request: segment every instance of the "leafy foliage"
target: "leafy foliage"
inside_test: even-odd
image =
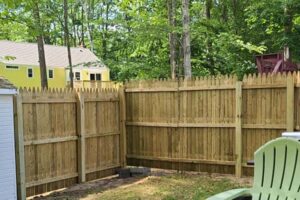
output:
[[[177,52],[178,75],[182,75],[182,19],[181,2],[177,0],[176,19],[176,27],[169,27],[167,4],[167,0],[69,0],[69,27],[72,46],[84,45],[88,48],[93,47],[94,52],[111,70],[111,78],[114,80],[164,78],[170,77],[169,50],[169,33],[174,30],[177,34],[178,42]],[[300,47],[298,43],[300,36],[300,2],[296,0],[225,0],[221,1],[203,0],[197,1],[191,0],[190,12],[191,18],[191,34],[192,72],[194,76],[199,76],[223,74],[236,74],[240,76],[249,73],[257,72],[253,57],[257,54],[282,51],[284,46],[289,46],[294,60],[300,61]],[[19,41],[35,42],[36,31],[34,25],[31,1],[16,1],[0,0],[0,39]],[[57,45],[65,45],[63,29],[63,0],[50,0],[48,1],[39,1],[40,11],[45,43]]]

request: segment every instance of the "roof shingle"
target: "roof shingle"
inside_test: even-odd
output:
[[[36,43],[32,43],[16,42],[2,40],[0,43],[0,61],[6,64],[17,65],[28,65],[39,66],[38,48]],[[63,46],[45,45],[44,44],[46,63],[47,67],[62,67],[64,68],[69,66],[67,52],[67,48]],[[83,48],[71,48],[72,65],[81,66],[86,63],[97,63],[98,66],[105,66],[103,63],[102,65],[100,61],[89,49]],[[12,58],[14,59],[5,59],[6,57]]]
[[[6,79],[5,78],[0,76],[0,89],[16,89],[16,87]]]

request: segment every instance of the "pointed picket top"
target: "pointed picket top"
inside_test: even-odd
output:
[[[261,84],[267,84],[268,82],[269,80],[269,83],[271,79],[270,78],[270,74],[264,73],[261,75]],[[268,80],[267,78],[268,75]]]
[[[228,76],[228,78],[230,82],[231,85],[235,85],[238,80],[238,79],[237,75],[232,75],[232,74]]]
[[[209,76],[208,86],[214,85],[214,83],[215,77],[213,76]]]
[[[45,96],[46,95],[48,94],[48,90],[45,88],[41,88],[41,92],[40,90],[41,95]]]
[[[20,87],[18,90],[19,93],[23,93],[24,89],[23,87]]]
[[[246,74],[248,75],[244,76],[243,81],[244,86],[245,85],[250,84],[250,83],[252,79],[252,74]]]
[[[250,74],[248,78],[248,80],[250,83],[253,82],[254,78],[256,78],[256,74]]]
[[[55,89],[56,88],[48,88],[47,92],[50,94],[48,95],[53,94],[56,92]]]
[[[33,87],[32,92],[34,93],[38,93],[38,87]]]
[[[273,83],[277,83],[276,84],[281,82],[282,78],[282,74],[280,73],[277,73],[273,74],[274,79]]]
[[[296,78],[296,83],[299,84],[300,82],[300,72],[298,72],[300,71],[296,72],[296,77],[295,80]]]
[[[248,74],[244,76],[243,81],[244,83],[248,83],[250,79],[251,74]]]
[[[242,82],[247,82],[248,76],[248,74],[244,74],[242,80]]]
[[[287,75],[287,73],[282,73],[282,78],[285,79],[286,79]]]
[[[210,85],[211,86],[215,86],[216,84],[216,76],[211,76],[210,82],[211,80]]]
[[[18,90],[20,95],[23,96],[27,93],[26,87],[20,87]]]
[[[287,74],[288,79],[289,78],[292,78],[293,77],[293,73],[289,71]]]
[[[208,81],[212,78],[209,76],[205,76],[204,79],[205,82],[210,82]]]
[[[75,90],[73,88],[69,88],[69,93],[75,93]]]

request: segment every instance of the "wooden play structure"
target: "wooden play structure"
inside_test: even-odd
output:
[[[269,73],[288,72],[297,71],[297,69],[298,69],[296,64],[292,62],[289,56],[290,55],[289,52],[288,48],[285,48],[284,52],[268,54],[258,55],[256,57],[256,63],[258,70],[259,73]]]

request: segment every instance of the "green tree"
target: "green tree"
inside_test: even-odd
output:
[[[163,78],[175,77],[175,71],[180,77],[183,73],[184,59],[184,30],[182,26],[183,13],[181,0],[76,0],[68,0],[68,12],[69,18],[68,23],[70,46],[77,46],[81,45],[91,49],[111,70],[111,78],[115,80]],[[300,61],[300,49],[298,42],[300,35],[300,2],[296,0],[224,0],[220,1],[204,0],[186,0],[189,4],[188,8],[190,16],[189,28],[190,32],[191,64],[192,76],[200,76],[224,74],[235,74],[241,77],[245,74],[256,72],[254,55],[282,51],[285,46],[289,46],[293,60]],[[0,4],[0,38],[9,40],[35,42],[38,34],[35,28],[36,22],[30,1],[23,1],[13,4],[14,1],[2,0]],[[40,21],[43,28],[43,39],[46,44],[68,45],[64,33],[63,0],[50,0],[48,1],[39,1]]]

